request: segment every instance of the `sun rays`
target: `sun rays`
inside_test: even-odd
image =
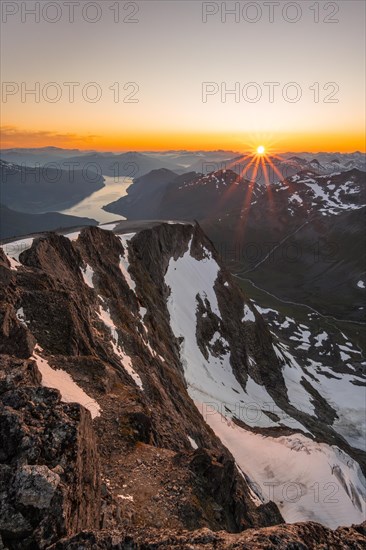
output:
[[[251,151],[236,159],[229,167],[238,173],[238,181],[247,180],[247,187],[244,201],[241,207],[238,219],[235,239],[241,241],[243,240],[246,223],[248,219],[254,191],[256,186],[265,185],[271,211],[273,207],[272,186],[275,182],[284,180],[286,176],[281,171],[279,165],[287,160],[279,154],[270,139],[262,139],[256,143],[250,143],[248,148]]]

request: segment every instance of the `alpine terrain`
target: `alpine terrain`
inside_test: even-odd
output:
[[[237,548],[260,549],[366,548],[366,466],[364,442],[365,361],[361,347],[338,328],[325,325],[315,311],[297,311],[300,321],[273,303],[263,308],[263,293],[243,289],[245,281],[231,275],[221,261],[219,254],[197,222],[123,222],[30,236],[4,243],[0,253],[1,304],[0,315],[0,547],[11,550],[60,549]],[[177,190],[183,197],[200,182],[175,175]],[[311,194],[306,175],[302,177],[301,201]],[[273,196],[288,196],[289,183],[274,190]],[[359,213],[359,203],[356,195],[346,214]],[[234,189],[240,195],[247,184],[243,181]],[[294,200],[294,212],[303,205]],[[336,212],[343,194],[332,207]],[[346,180],[359,177],[353,171]]]
[[[320,1],[189,1],[185,0],[1,1],[0,241],[0,550],[366,550],[366,290],[365,3],[358,0]]]

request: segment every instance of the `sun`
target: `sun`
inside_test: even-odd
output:
[[[257,148],[257,150],[256,150],[258,155],[264,155],[265,151],[265,147],[263,145],[259,145]]]

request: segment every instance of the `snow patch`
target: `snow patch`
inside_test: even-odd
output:
[[[11,267],[11,269],[15,270],[22,265],[19,260],[20,254],[31,247],[33,243],[34,238],[28,238],[26,239],[22,239],[3,245],[3,249],[5,254],[6,255]]]
[[[306,378],[305,373],[292,355],[287,351],[283,349],[282,353],[285,363],[283,366],[283,374],[288,392],[289,402],[300,411],[305,412],[311,415],[315,415],[315,409],[313,403],[312,403],[310,394],[306,391],[304,387],[301,383],[302,378]]]
[[[23,308],[22,307],[18,309],[16,313],[17,318],[22,324],[26,326],[27,321],[26,320]]]
[[[244,309],[244,315],[242,321],[249,322],[255,322],[255,317],[252,311],[248,306],[249,305],[245,304]]]
[[[324,330],[323,332],[319,334],[314,338],[317,342],[314,347],[316,348],[321,347],[323,342],[328,339],[328,335]]]
[[[111,222],[103,224],[100,224],[99,227],[104,230],[113,231],[121,224],[119,223],[123,220],[121,220],[116,222]]]
[[[259,306],[256,303],[256,308],[260,313],[265,315],[269,313],[273,313],[277,315],[278,315],[279,312],[276,310],[269,308],[263,308]]]
[[[120,269],[127,283],[132,291],[135,291],[136,285],[129,272],[129,267],[130,265],[129,260],[128,241],[136,234],[129,234],[125,235],[119,236],[124,248],[124,256],[120,256]]]
[[[119,357],[121,363],[124,368],[133,379],[137,386],[143,391],[143,385],[142,381],[140,377],[132,367],[131,358],[126,354],[122,350],[118,343],[118,334],[117,329],[112,319],[108,308],[103,308],[101,305],[97,314],[100,319],[111,332],[111,344],[113,348],[115,355]]]
[[[139,312],[140,316],[143,320],[144,318],[147,313],[147,309],[141,306],[140,305]]]
[[[82,269],[81,271],[85,284],[91,288],[95,289],[94,288],[93,281],[94,272],[92,268],[89,264],[86,264],[86,265],[85,269]]]
[[[54,369],[49,365],[48,361],[43,358],[36,352],[32,355],[37,364],[39,370],[42,376],[42,385],[47,387],[56,389],[60,391],[62,401],[69,403],[78,403],[90,411],[92,418],[100,416],[100,405],[80,388],[73,380],[69,373],[61,369]]]

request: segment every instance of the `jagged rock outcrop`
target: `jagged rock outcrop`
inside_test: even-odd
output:
[[[86,550],[150,550],[162,548],[167,548],[177,550],[206,550],[210,549],[225,550],[241,549],[250,550],[361,550],[365,549],[366,524],[344,528],[339,528],[333,531],[313,522],[285,525],[254,530],[250,529],[239,535],[234,535],[222,532],[213,532],[206,529],[193,532],[178,532],[153,530],[143,533],[91,533],[85,532],[71,538],[60,541],[51,547],[50,550],[77,550],[81,547]]]
[[[252,526],[280,522],[282,518],[275,506],[253,504],[247,484],[236,468],[233,458],[205,423],[188,395],[179,357],[179,345],[171,331],[166,311],[164,274],[171,255],[180,256],[192,231],[191,225],[174,229],[164,225],[162,230],[142,232],[129,249],[129,258],[138,293],[133,292],[120,267],[121,257],[128,255],[120,239],[112,233],[95,228],[83,230],[77,242],[55,234],[35,239],[31,247],[20,254],[20,265],[13,270],[4,254],[1,259],[3,328],[0,339],[3,381],[2,388],[1,438],[3,445],[2,463],[6,477],[3,504],[3,524],[0,529],[4,542],[10,548],[26,548],[36,544],[44,548],[58,538],[81,530],[123,523],[134,524],[116,493],[121,492],[126,478],[136,479],[135,467],[141,452],[139,446],[146,445],[150,453],[143,482],[148,486],[155,477],[172,479],[167,501],[157,497],[151,502],[141,498],[141,506],[146,508],[138,522],[169,525],[169,508],[177,526],[193,529],[203,527],[236,531]],[[32,358],[39,359],[54,369],[61,369],[69,374],[77,384],[102,406],[102,414],[94,420],[93,429],[89,412],[79,405],[62,403],[58,391],[42,387],[42,377]],[[121,360],[121,351],[130,357],[144,384],[144,391],[140,390]],[[107,311],[118,331],[118,339],[111,346],[111,333],[99,314]],[[93,272],[92,284],[87,285],[82,273],[88,265]],[[195,452],[186,437],[190,432],[201,446]],[[160,471],[156,464],[158,452],[164,455],[165,469]],[[99,474],[96,438],[102,467],[102,478]],[[129,466],[124,471],[124,455],[130,455]],[[147,310],[143,325],[140,313],[141,306]],[[150,510],[160,518],[149,517]]]
[[[287,404],[287,390],[267,326],[220,264],[213,246],[198,226],[161,224],[128,237],[92,226],[71,237],[51,234],[36,239],[13,261],[0,252],[1,303],[0,320],[0,466],[2,474],[0,534],[8,550],[43,548],[150,548],[162,546],[175,548],[204,547],[230,548],[242,541],[223,534],[277,525],[262,536],[296,543],[313,531],[325,541],[336,535],[319,527],[278,527],[284,520],[274,501],[260,498],[242,469],[208,424],[193,399],[182,356],[185,340],[174,332],[168,304],[173,291],[167,283],[167,273],[188,251],[193,261],[204,263],[212,258],[219,272],[214,287],[218,311],[203,294],[197,296],[196,340],[203,357],[213,357],[220,361],[230,348],[230,365],[234,382],[243,392],[249,380]],[[281,425],[270,432],[284,433]],[[251,321],[243,318],[244,306]]]
[[[0,460],[1,482],[0,511],[0,533],[4,546],[13,549],[46,548],[61,537],[85,529],[99,529],[101,500],[100,493],[100,474],[96,440],[90,414],[85,408],[75,403],[70,404],[62,403],[59,391],[40,386],[41,376],[34,362],[15,360],[2,356],[0,374]]]

